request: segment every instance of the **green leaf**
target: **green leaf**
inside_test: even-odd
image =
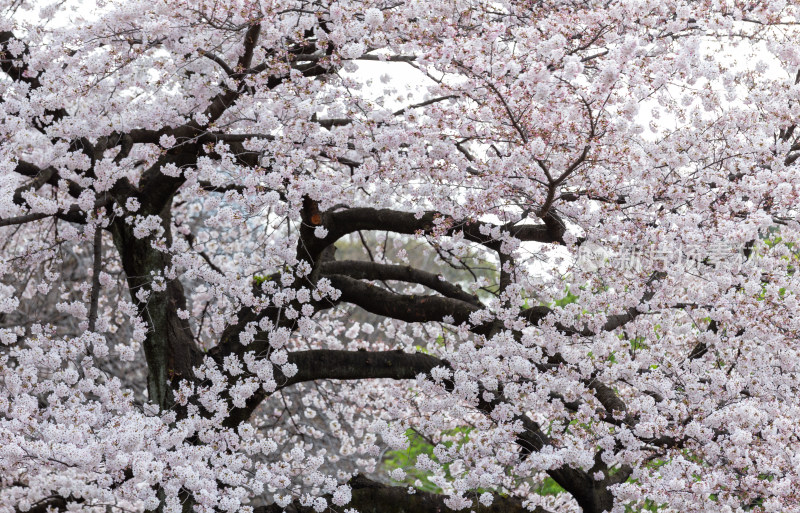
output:
[[[408,449],[404,450],[387,451],[384,460],[384,465],[388,471],[400,468],[406,472],[406,478],[398,483],[414,487],[419,490],[434,493],[442,493],[442,489],[430,481],[431,472],[419,470],[415,468],[417,457],[423,453],[435,461],[438,461],[433,451],[434,446],[413,429],[408,429],[405,433],[409,441]],[[451,447],[455,444],[459,448],[469,441],[469,435],[474,428],[465,426],[443,431],[441,436],[455,438],[455,440],[447,440],[440,443],[447,447]],[[446,477],[452,478],[449,469],[450,465],[448,463],[443,465]],[[418,480],[421,485],[416,485]],[[487,490],[477,490],[481,492]]]
[[[565,489],[558,484],[554,479],[548,477],[543,481],[534,490],[536,494],[543,496],[553,496],[565,492]]]
[[[571,293],[569,287],[566,287],[565,290],[566,295],[560,299],[556,300],[554,304],[559,307],[563,307],[569,304],[575,303],[579,297]]]

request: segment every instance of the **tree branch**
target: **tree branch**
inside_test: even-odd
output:
[[[442,294],[444,296],[469,303],[479,307],[483,307],[477,296],[469,294],[459,287],[443,279],[438,275],[408,266],[393,265],[371,262],[347,260],[349,261],[336,261],[326,262],[321,265],[320,271],[322,275],[339,274],[357,279],[381,281],[386,280],[400,281],[420,284]]]
[[[323,379],[357,380],[382,378],[395,379],[413,379],[420,374],[429,375],[431,370],[436,367],[452,368],[449,363],[433,356],[421,353],[408,354],[401,351],[384,351],[380,352],[327,350],[311,350],[290,353],[289,362],[297,365],[298,371],[294,376],[279,381],[279,387],[284,388],[298,383]],[[565,466],[547,471],[559,484],[573,494],[581,505],[594,507],[599,502],[608,502],[607,489],[603,495],[595,488],[599,483],[588,472]],[[552,442],[537,423],[522,413],[513,419],[522,423],[523,431],[518,434],[517,443],[522,450],[522,456],[538,451]],[[490,417],[495,407],[503,400],[501,395],[487,402],[479,392],[476,408],[484,414]],[[629,470],[620,469],[617,474],[605,478],[604,484],[616,483],[627,478]],[[250,406],[254,408],[264,398],[263,392]],[[454,384],[447,380],[445,388],[452,391]],[[280,370],[276,367],[276,379],[280,380]],[[238,411],[241,416],[246,411]]]
[[[490,223],[473,222],[468,220],[458,221],[434,211],[429,211],[420,216],[412,213],[388,209],[379,209],[363,207],[322,213],[321,223],[329,232],[325,239],[309,238],[306,249],[313,260],[327,247],[346,235],[361,230],[379,230],[405,234],[432,233],[440,225],[444,225],[443,231],[446,236],[462,232],[466,239],[496,251],[501,251],[501,241],[481,232],[481,227],[500,228],[507,231],[518,240],[545,243],[563,243],[563,222],[558,227],[536,224],[508,225],[494,225]]]
[[[361,513],[445,513],[454,511],[446,506],[445,502],[446,496],[422,491],[416,491],[412,494],[408,494],[408,488],[403,486],[391,486],[373,481],[360,474],[350,480],[352,495],[351,501],[345,508],[354,508]],[[531,510],[523,506],[523,502],[519,499],[493,492],[493,501],[490,507],[484,506],[476,501],[470,510],[480,513],[550,513],[539,506]],[[302,507],[297,501],[286,508],[280,507],[276,504],[255,508],[253,513],[281,513],[285,511],[290,511],[298,513],[316,513],[312,506]],[[340,508],[327,508],[325,513],[340,511]],[[473,498],[477,499],[477,492]]]
[[[53,214],[39,213],[33,213],[4,219],[0,218],[0,227],[22,224],[44,219],[50,217],[55,217],[69,222],[73,222],[81,224],[85,224],[85,214],[82,209],[77,204],[73,204],[65,211]],[[94,207],[95,209],[104,207],[111,203],[112,200],[109,196],[95,201]]]
[[[469,302],[451,298],[431,295],[406,295],[396,294],[374,285],[344,275],[334,274],[327,276],[333,286],[341,291],[340,301],[354,304],[372,313],[408,322],[442,322],[444,318],[448,316],[452,318],[452,323],[458,325],[469,321],[469,315],[482,309]],[[488,327],[473,328],[473,332],[488,333]]]
[[[88,317],[88,331],[93,332],[95,331],[98,314],[100,287],[100,275],[102,267],[102,226],[98,225],[95,230],[94,238],[93,257],[94,258],[93,267],[92,285],[90,303],[90,307]]]
[[[60,496],[50,496],[32,505],[25,513],[47,513],[54,510],[60,512],[67,511],[70,503],[83,503],[84,499],[76,499],[71,496],[68,499]],[[16,507],[15,512],[18,513],[23,513],[20,509]]]

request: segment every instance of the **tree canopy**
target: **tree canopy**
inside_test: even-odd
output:
[[[800,510],[800,354],[797,263],[800,136],[795,129],[800,98],[800,10],[792,1],[664,0],[87,0],[72,2],[1,0],[0,40],[0,513],[67,511],[251,512],[639,512],[787,512]]]

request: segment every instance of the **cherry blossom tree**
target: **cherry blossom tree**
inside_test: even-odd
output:
[[[98,0],[73,3],[2,0],[0,42],[0,511],[324,512],[567,511],[800,512],[800,354],[797,263],[800,136],[796,132],[800,85],[800,12],[793,2],[729,0],[496,1],[470,0]],[[400,466],[383,462],[419,438],[431,449]]]

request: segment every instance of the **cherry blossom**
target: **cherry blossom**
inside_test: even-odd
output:
[[[800,100],[800,8],[788,1],[513,1],[256,0],[87,0],[75,3],[0,2],[0,430],[0,513],[63,511],[246,512],[335,511],[736,512],[800,511],[800,386],[798,220],[800,142],[793,113]]]

